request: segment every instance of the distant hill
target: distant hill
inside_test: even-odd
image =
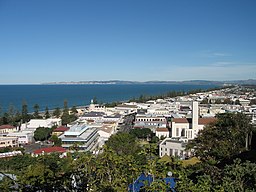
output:
[[[256,80],[252,79],[247,79],[249,80],[242,80],[224,81],[217,81],[199,80],[180,81],[145,81],[147,82],[131,81],[114,80],[104,81],[80,81],[76,82],[72,81],[68,82],[58,82],[42,83],[44,84],[51,85],[55,85],[59,84],[61,85],[68,84],[66,85],[75,84],[180,84],[199,85],[219,85],[221,86],[227,84],[249,85],[256,85]]]

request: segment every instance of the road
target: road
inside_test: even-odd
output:
[[[131,115],[126,115],[124,118],[123,124],[119,127],[119,132],[129,132],[133,127],[134,120],[135,118],[135,114],[129,114]]]

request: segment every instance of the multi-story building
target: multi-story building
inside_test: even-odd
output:
[[[18,138],[16,137],[0,137],[0,148],[9,147],[18,147]]]
[[[81,125],[77,125],[71,126],[69,130],[64,132],[65,133],[58,137],[62,140],[62,147],[66,148],[70,148],[76,145],[79,150],[84,151],[91,151],[91,152],[96,148],[98,144],[98,140],[99,136],[97,128],[88,126],[89,125],[83,124]]]
[[[156,129],[157,128],[166,128],[167,121],[166,120],[165,116],[152,114],[137,114],[136,117],[135,121],[134,128],[150,128],[154,133]]]
[[[18,139],[18,144],[20,145],[29,144],[33,142],[33,132],[31,131],[19,131],[21,132],[17,132],[9,133],[8,136],[13,137],[17,137]]]

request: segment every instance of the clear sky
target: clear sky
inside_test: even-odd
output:
[[[138,81],[159,80],[227,80],[256,78],[256,0],[74,0],[0,0],[0,84],[27,83],[38,83],[58,81],[105,80],[134,80]]]

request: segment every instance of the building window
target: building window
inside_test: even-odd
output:
[[[183,128],[181,132],[181,136],[185,136],[185,128]]]
[[[175,156],[178,156],[178,149],[175,149]]]
[[[170,149],[170,156],[174,155],[173,154],[173,149]]]
[[[176,135],[178,138],[179,134],[179,128],[176,128]]]

